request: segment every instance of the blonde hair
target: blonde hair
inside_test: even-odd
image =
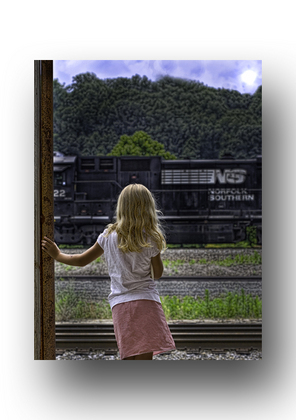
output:
[[[130,184],[123,189],[119,196],[116,209],[116,223],[107,225],[107,232],[105,238],[115,230],[118,236],[118,247],[123,253],[132,252],[141,252],[142,248],[153,247],[148,241],[148,237],[152,239],[156,243],[157,247],[160,251],[166,249],[166,244],[165,235],[158,219],[158,213],[162,213],[156,207],[155,200],[152,194],[144,185],[138,184]]]

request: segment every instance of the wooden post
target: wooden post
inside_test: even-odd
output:
[[[35,131],[34,138],[35,150],[34,162],[35,166],[34,179],[34,214],[35,218],[34,253],[35,258],[34,265],[35,271],[34,290],[34,360],[55,360],[55,304],[54,281],[54,260],[41,250],[41,239],[46,236],[54,240],[54,230],[53,211],[54,207],[53,198],[53,60],[36,60],[34,64],[35,85],[35,102],[34,106],[35,120]]]

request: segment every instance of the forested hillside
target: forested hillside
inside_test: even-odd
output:
[[[140,131],[148,134],[152,140],[163,144],[165,151],[173,154],[178,158],[208,159],[221,157],[225,153],[230,153],[236,158],[253,158],[262,153],[262,87],[260,86],[254,94],[242,94],[233,90],[211,88],[198,82],[166,76],[154,82],[135,74],[132,78],[99,79],[94,73],[86,73],[75,76],[71,85],[67,86],[60,84],[56,78],[54,82],[54,149],[69,155],[107,155],[117,145],[122,135],[133,136],[135,132]]]

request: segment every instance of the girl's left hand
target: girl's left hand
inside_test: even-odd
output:
[[[48,253],[52,258],[57,259],[57,258],[60,253],[60,251],[58,247],[55,242],[51,241],[49,238],[45,237],[44,238],[41,242],[42,244],[42,249]]]

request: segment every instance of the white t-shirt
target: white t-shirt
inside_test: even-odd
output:
[[[111,281],[111,292],[108,298],[111,308],[117,304],[134,300],[145,299],[161,302],[159,296],[154,280],[151,278],[150,273],[151,258],[156,256],[160,252],[153,241],[150,241],[152,248],[143,248],[141,252],[133,252],[123,253],[118,247],[118,241],[117,232],[112,232],[106,239],[104,236],[107,232],[106,228],[103,233],[99,235],[97,241],[104,251],[105,256]]]

